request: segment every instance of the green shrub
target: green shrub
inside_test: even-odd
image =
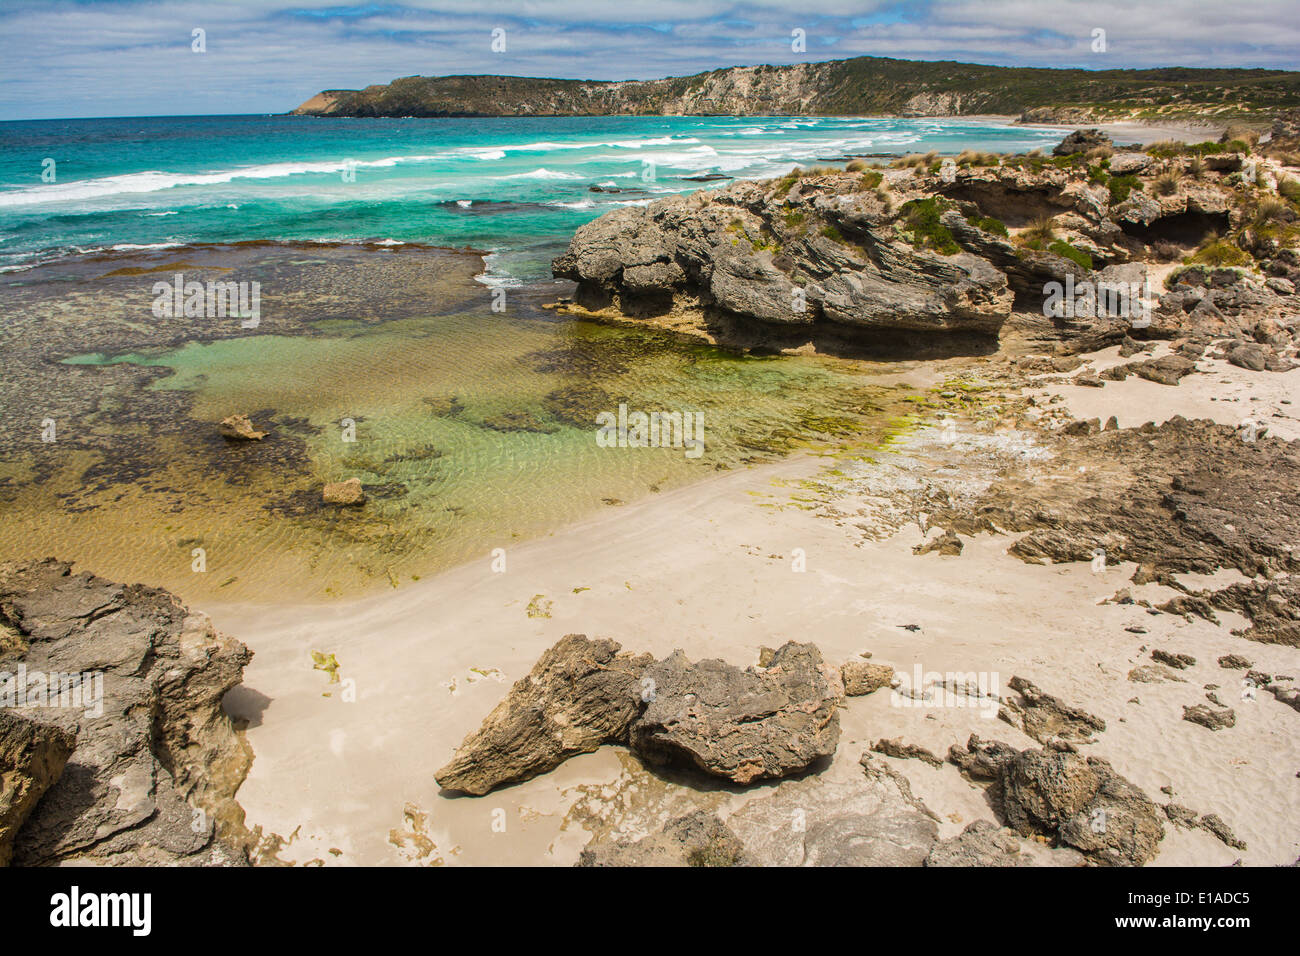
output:
[[[914,245],[930,248],[943,255],[952,255],[961,251],[950,231],[940,223],[939,218],[946,207],[938,197],[928,197],[924,199],[912,200],[904,204],[900,211],[907,230],[912,236]]]
[[[1049,251],[1076,263],[1083,268],[1090,271],[1093,267],[1093,263],[1089,254],[1071,245],[1063,240],[1056,240],[1048,246]]]
[[[1222,239],[1213,238],[1202,244],[1195,253],[1186,260],[1189,264],[1201,264],[1219,267],[1226,266],[1249,266],[1252,262],[1251,257],[1244,251],[1238,247]]]
[[[972,213],[966,217],[967,221],[972,225],[986,232],[997,234],[1005,237],[1009,237],[1009,231],[1005,223],[995,218]]]
[[[1140,191],[1144,188],[1140,180],[1134,175],[1125,175],[1121,176],[1111,176],[1107,185],[1109,189],[1111,204],[1115,205],[1124,202],[1129,196],[1131,191],[1135,189]]]

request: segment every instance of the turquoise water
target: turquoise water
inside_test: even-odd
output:
[[[549,276],[549,261],[579,225],[611,209],[723,183],[686,177],[716,176],[754,178],[782,175],[796,164],[836,161],[860,153],[953,152],[968,148],[1016,152],[1050,145],[1061,139],[1059,130],[958,120],[827,117],[604,117],[467,119],[322,119],[281,116],[235,116],[0,122],[0,271],[19,272],[38,262],[89,252],[252,239],[417,242],[491,249],[490,274],[506,284]],[[54,182],[43,179],[51,159]]]

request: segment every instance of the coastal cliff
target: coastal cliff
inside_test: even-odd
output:
[[[1038,122],[1050,121],[1051,111],[1067,111],[1071,122],[1129,117],[1160,118],[1195,115],[1217,118],[1264,115],[1300,104],[1300,72],[1232,69],[1087,70],[1001,67],[945,61],[921,62],[875,57],[860,57],[826,62],[732,67],[686,76],[651,80],[603,81],[507,76],[409,76],[359,90],[325,90],[291,111],[298,115],[330,117],[433,117],[605,115],[889,115],[917,116],[1015,114],[1037,109]]]

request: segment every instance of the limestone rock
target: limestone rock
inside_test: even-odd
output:
[[[219,432],[223,438],[233,441],[259,441],[267,436],[267,432],[256,430],[253,426],[248,416],[243,414],[234,414],[222,420],[219,425]]]
[[[12,713],[0,709],[0,868],[9,864],[16,835],[44,793],[57,782],[76,743],[75,736],[58,727],[40,723]]]
[[[768,795],[751,800],[729,817],[726,824],[745,846],[745,862],[752,866],[922,866],[937,838],[938,828],[933,818],[895,778],[886,774],[869,774],[865,780],[853,782],[825,782],[812,778],[784,782]]]
[[[846,696],[863,696],[882,688],[890,687],[894,678],[894,669],[890,666],[855,660],[844,662],[840,669]]]
[[[839,737],[838,701],[844,692],[837,675],[825,665],[816,645],[789,642],[777,650],[766,670],[742,669],[717,659],[691,663],[680,650],[647,668],[644,675],[652,690],[647,707],[630,728],[631,749],[652,762],[689,765],[740,784],[797,773],[834,754]]]
[[[668,867],[707,866],[732,866],[741,864],[744,849],[739,839],[716,815],[708,811],[700,810],[669,822],[660,830],[636,841],[625,841],[584,849],[576,865],[582,867],[637,866]]]
[[[925,554],[937,551],[940,555],[952,556],[961,555],[963,548],[963,542],[955,532],[950,530],[924,543],[913,548],[913,554]]]
[[[325,504],[345,506],[362,505],[366,500],[359,478],[354,477],[341,482],[326,483],[323,488],[322,499]]]
[[[1053,150],[1053,156],[1065,156],[1088,151],[1095,148],[1112,146],[1113,143],[1109,135],[1096,128],[1071,131]]]
[[[50,560],[0,565],[0,606],[5,620],[22,637],[18,647],[0,654],[0,670],[13,671],[20,662],[32,673],[80,676],[80,702],[70,693],[55,706],[28,699],[24,715],[59,728],[76,744],[63,769],[17,833],[13,860],[18,865],[77,863],[148,865],[237,865],[245,863],[250,840],[235,795],[251,763],[251,755],[222,708],[222,699],[239,681],[252,655],[244,645],[215,631],[204,615],[189,612],[173,595],[161,589],[114,583],[87,573],[73,574],[68,563]]]
[[[1199,724],[1213,731],[1235,726],[1235,712],[1230,708],[1213,708],[1205,704],[1199,704],[1192,706],[1184,706],[1183,720]]]
[[[548,771],[574,755],[593,751],[606,742],[626,742],[630,726],[642,707],[643,677],[653,658],[621,653],[619,643],[570,633],[543,654],[526,677],[519,679],[478,729],[464,740],[449,763],[434,775],[443,789],[481,795],[500,785],[524,780]]]
[[[1008,867],[1029,865],[1030,861],[1020,853],[1020,841],[1015,832],[1007,828],[1002,828],[986,820],[977,820],[967,825],[960,835],[935,844],[924,864],[929,867]]]
[[[1019,694],[1019,699],[1009,698],[999,712],[999,717],[1006,722],[1019,727],[1029,736],[1043,744],[1056,739],[1077,742],[1089,742],[1094,734],[1106,730],[1105,721],[1085,711],[1067,704],[1044,692],[1031,682],[1014,675],[1007,685]]]

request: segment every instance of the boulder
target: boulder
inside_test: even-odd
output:
[[[1154,161],[1152,157],[1145,152],[1125,150],[1114,153],[1110,158],[1109,172],[1113,175],[1126,175],[1138,173],[1144,171],[1150,167]]]
[[[219,432],[223,438],[232,441],[259,441],[267,436],[267,432],[256,430],[247,415],[241,414],[234,414],[222,420],[219,425]]]
[[[740,784],[797,773],[834,754],[840,735],[838,705],[844,691],[837,674],[826,666],[816,645],[788,642],[775,652],[767,669],[741,669],[718,659],[691,663],[680,650],[644,670],[649,702],[630,728],[630,747],[652,763],[686,765]]]
[[[1067,752],[1028,749],[1004,763],[998,783],[1002,812],[1008,824],[1023,836],[1035,834],[1052,835],[1088,856],[1091,861],[1103,865],[1138,866],[1153,859],[1165,832],[1156,806],[1135,786],[1115,772],[1107,761]]]
[[[1141,362],[1130,363],[1129,369],[1140,377],[1160,384],[1176,386],[1182,378],[1196,371],[1195,362],[1187,356],[1173,354]]]
[[[894,669],[887,665],[876,664],[865,661],[851,660],[841,666],[840,671],[846,696],[863,696],[882,688],[891,687],[894,677]]]
[[[0,608],[21,639],[18,648],[0,655],[0,670],[13,672],[21,663],[29,676],[28,705],[15,711],[61,730],[47,749],[47,774],[68,742],[75,740],[75,749],[18,832],[12,848],[15,864],[245,865],[252,840],[235,797],[252,757],[221,705],[226,693],[238,684],[252,653],[241,643],[216,632],[204,615],[190,612],[169,592],[140,585],[120,585],[87,573],[73,574],[69,564],[48,559],[0,566]],[[61,675],[58,705],[51,694],[43,704],[31,698],[32,674]]]
[[[341,482],[327,483],[323,486],[322,499],[324,504],[343,506],[355,506],[363,504],[366,498],[359,478],[354,477]]]
[[[1095,148],[1113,146],[1113,141],[1109,135],[1096,128],[1076,130],[1068,134],[1053,150],[1053,156],[1066,156],[1088,151]]]
[[[592,640],[581,634],[568,634],[541,656],[528,675],[519,680],[474,733],[470,734],[434,778],[443,789],[481,795],[500,785],[522,781],[552,769],[573,755],[595,751],[601,744],[627,741],[629,729],[642,707],[645,690],[641,679],[652,662],[651,656],[620,653],[620,645],[609,639]]]

